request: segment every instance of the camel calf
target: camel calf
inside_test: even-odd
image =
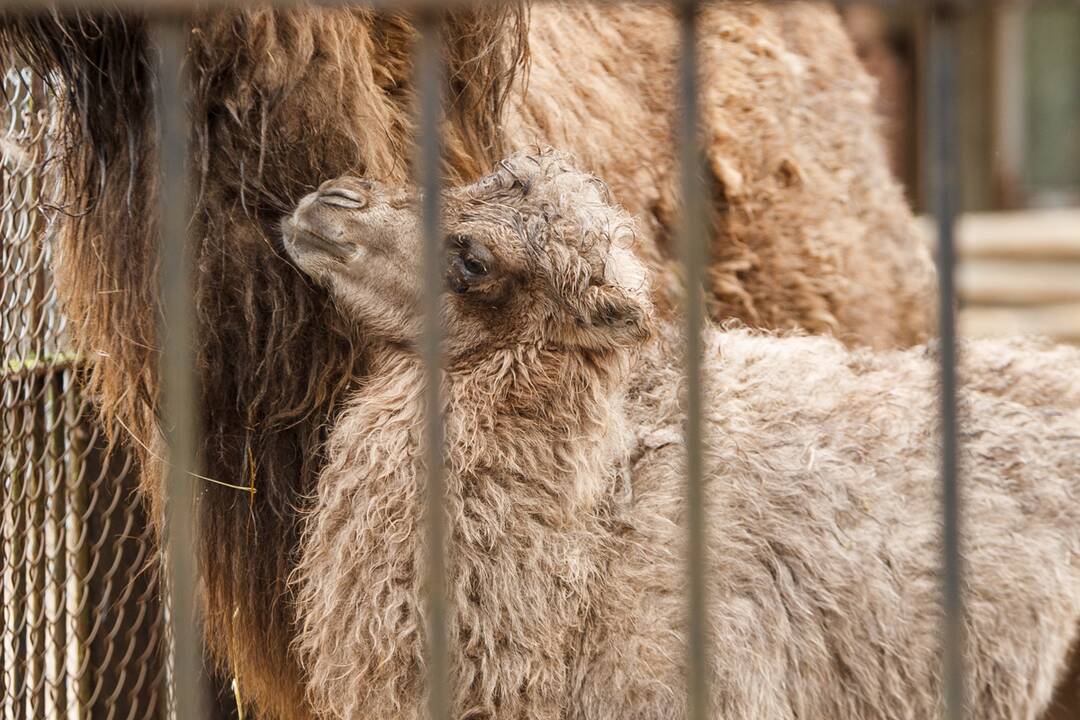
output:
[[[685,717],[684,492],[679,332],[653,316],[644,269],[631,251],[633,224],[610,200],[603,184],[549,151],[512,157],[491,176],[446,196],[445,380],[449,616],[453,717],[607,720]],[[851,351],[832,338],[766,335],[735,328],[709,328],[706,335],[706,443],[712,714],[726,720],[928,718],[940,710],[937,395],[934,350]],[[303,539],[297,575],[300,654],[310,673],[311,698],[325,718],[424,718],[424,565],[423,368],[415,346],[422,322],[421,230],[412,192],[342,177],[305,199],[283,227],[286,251],[372,338],[374,367],[334,425]],[[1049,700],[1080,615],[1080,351],[1025,340],[975,342],[963,346],[962,449],[971,716],[991,720],[1034,718]]]

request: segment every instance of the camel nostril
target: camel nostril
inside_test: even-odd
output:
[[[368,194],[349,188],[338,186],[318,190],[317,201],[322,204],[352,209],[361,209],[367,206],[368,202]]]
[[[329,204],[352,208],[370,205],[377,190],[377,183],[367,179],[347,175],[323,182],[318,188],[315,194],[317,200]]]

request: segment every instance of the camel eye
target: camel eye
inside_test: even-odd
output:
[[[458,247],[451,251],[447,266],[449,285],[457,294],[470,292],[475,285],[482,286],[488,281],[491,274],[496,265],[494,255],[482,243],[474,241],[470,238],[465,238],[467,245],[463,247]],[[458,244],[455,238],[454,245]]]
[[[462,265],[467,274],[476,277],[481,277],[487,274],[488,271],[486,265],[481,261],[470,255],[465,255],[462,259]]]

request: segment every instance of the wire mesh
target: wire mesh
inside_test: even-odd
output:
[[[82,362],[71,350],[50,269],[54,248],[51,229],[58,210],[50,210],[45,200],[51,195],[49,124],[50,113],[42,80],[5,57],[3,81],[3,161],[0,179],[0,355],[2,359],[2,460],[0,480],[2,562],[0,668],[1,720],[106,718],[127,719],[162,717],[162,664],[159,656],[162,611],[152,559],[153,546],[147,521],[136,492],[136,474],[131,459],[120,450],[110,450],[82,392]]]

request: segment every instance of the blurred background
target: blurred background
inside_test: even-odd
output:
[[[1037,333],[1080,343],[1080,2],[1061,0],[1035,2],[974,3],[962,22],[959,100],[964,216],[959,229],[961,332],[970,335]],[[888,10],[862,3],[845,7],[844,18],[862,61],[879,82],[878,104],[893,170],[902,181],[917,212],[927,209],[920,151],[924,127],[922,62],[927,29],[915,3],[904,3]]]

